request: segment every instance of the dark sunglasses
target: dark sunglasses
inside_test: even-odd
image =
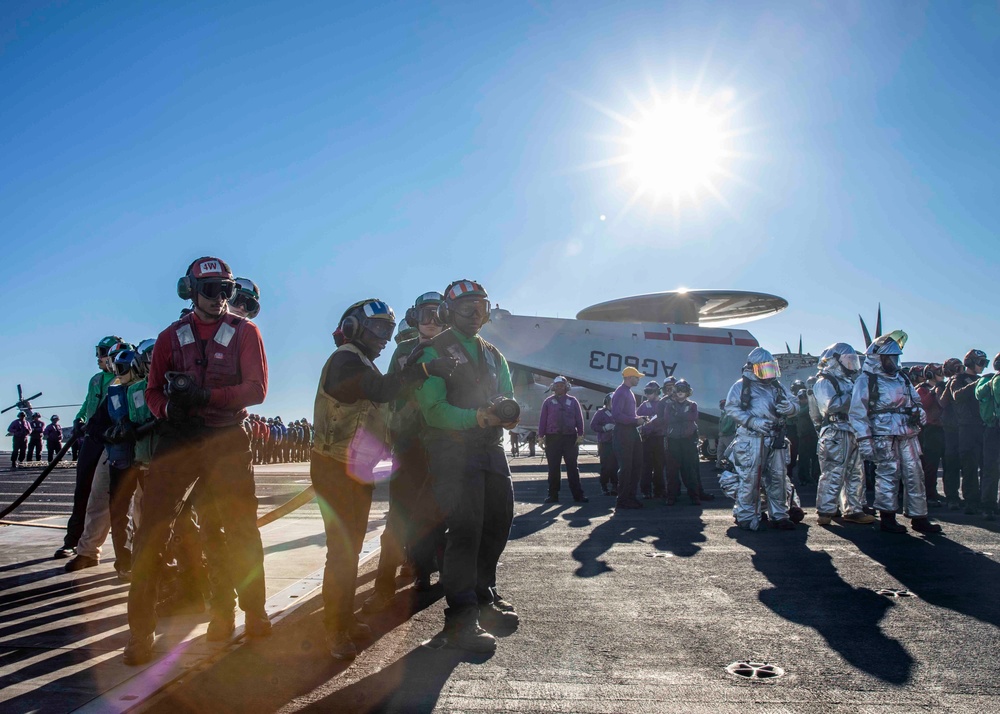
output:
[[[222,280],[223,281],[199,281],[198,292],[203,296],[209,299],[215,299],[221,296],[230,301],[235,296],[236,290],[236,286],[235,282]]]

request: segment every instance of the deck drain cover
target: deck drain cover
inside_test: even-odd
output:
[[[673,553],[665,552],[653,552],[649,553],[645,553],[646,557],[655,558],[668,558],[673,557]]]
[[[741,661],[733,663],[726,667],[727,672],[745,679],[760,680],[772,679],[780,677],[784,675],[784,670],[778,666],[766,663]]]
[[[905,589],[882,588],[876,591],[877,594],[892,598],[904,598],[915,597],[911,592]]]

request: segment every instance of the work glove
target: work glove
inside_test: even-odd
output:
[[[477,425],[481,428],[486,428],[490,427],[501,426],[500,419],[487,407],[480,407],[476,412]]]
[[[416,364],[426,348],[426,344],[421,343],[416,345],[409,355],[407,357],[404,363],[404,368]]]
[[[769,421],[760,417],[750,417],[747,422],[747,428],[758,433],[765,434],[771,431],[773,426]]]
[[[857,441],[859,453],[863,460],[870,461],[875,461],[875,452],[873,440],[870,438],[862,438]]]
[[[451,376],[458,364],[457,360],[451,357],[440,357],[422,364],[427,375],[440,378],[445,379]]]
[[[796,412],[796,406],[790,400],[782,400],[776,403],[776,408],[779,413],[785,416],[790,416]]]
[[[117,444],[134,442],[136,439],[135,426],[130,420],[126,419],[114,425],[105,430],[104,435],[104,440],[110,444]]]
[[[175,403],[184,408],[206,406],[209,402],[211,394],[211,390],[204,387],[195,386],[188,390],[170,395],[170,402]]]
[[[166,408],[166,417],[168,422],[175,425],[182,425],[187,423],[190,418],[186,407],[171,398],[168,402]]]
[[[603,427],[603,431],[606,432],[611,432],[615,429],[615,424],[613,423],[609,423]]]

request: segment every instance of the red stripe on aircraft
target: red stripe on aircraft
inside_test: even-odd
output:
[[[735,338],[735,343],[737,346],[758,347],[759,343],[755,339],[739,338]]]
[[[645,339],[656,340],[671,341],[671,333],[669,332],[664,333],[660,332],[651,332],[647,331],[644,333]]]
[[[731,338],[727,337],[722,337],[702,335],[692,335],[674,333],[672,341],[708,344],[732,345]]]

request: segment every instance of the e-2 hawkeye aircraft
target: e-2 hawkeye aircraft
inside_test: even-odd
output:
[[[565,375],[574,386],[572,394],[580,400],[590,440],[589,421],[606,396],[621,383],[621,369],[631,365],[646,375],[639,386],[671,376],[688,380],[695,390],[694,399],[699,404],[701,436],[714,445],[720,414],[718,404],[740,374],[748,353],[760,343],[745,329],[731,329],[729,325],[767,317],[785,309],[789,304],[783,298],[763,293],[724,290],[681,290],[628,297],[601,303],[582,309],[574,319],[519,316],[497,307],[492,310],[490,320],[480,334],[499,348],[511,366],[516,399],[521,406],[521,431],[537,430],[539,410],[553,376]]]

